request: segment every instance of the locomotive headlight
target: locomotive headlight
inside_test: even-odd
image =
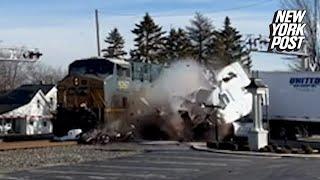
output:
[[[74,78],[73,80],[73,84],[76,86],[80,85],[79,84],[79,78]]]

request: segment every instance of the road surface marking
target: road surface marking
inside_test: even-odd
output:
[[[230,158],[230,157],[239,158],[246,158],[250,157],[252,159],[256,158],[257,159],[280,159],[283,157],[267,156],[255,156],[248,154],[249,155],[241,154],[230,154],[222,153],[208,152],[204,152],[203,155],[209,155],[208,158],[216,158],[216,156]],[[164,154],[164,155],[166,154],[175,155],[179,156],[180,154],[175,152],[165,151],[162,152],[158,151],[160,152],[155,152],[153,153],[158,153],[159,155]],[[197,156],[197,154],[193,153],[187,153],[191,156]],[[199,153],[198,151],[197,153]],[[148,155],[150,155],[149,153]]]
[[[23,178],[14,177],[8,176],[3,176],[5,177],[0,177],[0,179],[14,180],[23,180]]]
[[[212,162],[214,163],[208,162],[210,163],[202,162],[185,162],[169,161],[160,161],[162,160],[158,161],[157,159],[157,161],[145,160],[125,160],[120,162],[137,163],[143,163],[160,164],[168,164],[181,165],[185,165],[202,166],[227,166],[227,164],[223,163],[216,163]],[[118,160],[117,162],[119,162]]]
[[[267,168],[271,168],[269,169],[276,168],[281,168],[289,166],[286,164],[272,164],[267,166],[265,167]]]
[[[83,164],[79,164],[73,167],[94,167],[103,168],[120,169],[127,169],[142,170],[146,170],[155,171],[153,170],[168,171],[200,171],[199,169],[191,168],[176,168],[174,167],[170,168],[164,167],[160,167],[142,166],[132,166],[114,165],[95,165],[87,164],[89,165]]]
[[[174,179],[174,177],[170,177],[165,175],[159,174],[146,174],[128,173],[110,173],[92,172],[88,172],[80,171],[82,172],[76,171],[71,171],[53,170],[42,170],[38,169],[40,170],[30,170],[27,172],[34,173],[42,173],[47,175],[51,173],[58,174],[67,174],[77,175],[96,176],[104,176],[109,178],[109,176],[124,177],[124,176],[128,177],[139,178],[146,178],[154,179],[158,178],[163,179]]]
[[[166,158],[169,159],[173,160],[175,159],[192,160],[196,160],[200,161],[204,160],[209,161],[207,160],[214,161],[224,161],[241,162],[252,162],[252,160],[242,159],[230,159],[224,158],[206,157],[199,157],[181,156],[172,156],[154,155],[144,155],[146,156],[140,155],[136,155],[133,157],[143,158],[162,159]]]
[[[74,178],[70,176],[55,176],[56,178],[70,180]]]
[[[106,179],[106,177],[98,176],[88,176],[89,179],[101,180]]]

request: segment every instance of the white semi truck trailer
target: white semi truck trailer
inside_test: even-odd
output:
[[[312,72],[259,72],[258,75],[269,88],[269,105],[267,109],[264,113],[264,117],[269,120],[269,125],[271,137],[278,138],[285,136],[290,139],[295,139],[300,136],[309,136],[317,134],[320,134],[320,73]]]

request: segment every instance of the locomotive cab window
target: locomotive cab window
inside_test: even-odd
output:
[[[122,77],[130,77],[130,68],[125,67],[118,65],[116,65],[117,69],[117,76]]]
[[[84,74],[103,75],[108,75],[113,74],[114,63],[111,62],[103,59],[88,59],[84,60],[78,60],[69,65],[69,74],[84,75]]]

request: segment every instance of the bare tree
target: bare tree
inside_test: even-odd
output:
[[[59,81],[67,74],[65,70],[59,67],[55,67],[51,66],[41,63],[37,64],[32,65],[34,66],[29,67],[28,74],[28,83],[36,84],[41,82],[47,84],[55,84]]]
[[[43,82],[47,84],[55,84],[60,80],[66,75],[66,71],[62,70],[64,69],[54,67],[40,63],[33,64],[21,62],[0,62],[0,91],[7,91],[15,88],[23,84],[38,84],[39,82]]]
[[[24,68],[26,67],[26,63],[18,62],[0,62],[0,91],[4,91],[15,88],[21,84],[23,84],[26,79],[23,77],[25,77],[22,72],[24,72]]]
[[[283,7],[289,9],[302,9],[306,10],[306,14],[304,18],[304,23],[306,23],[305,32],[304,30],[305,36],[304,47],[306,54],[310,56],[305,60],[300,61],[302,60],[295,59],[291,65],[290,63],[290,69],[301,71],[301,70],[312,71],[320,71],[319,48],[317,31],[319,24],[318,19],[319,21],[319,14],[318,12],[319,8],[319,4],[318,0],[282,0],[281,2]]]

